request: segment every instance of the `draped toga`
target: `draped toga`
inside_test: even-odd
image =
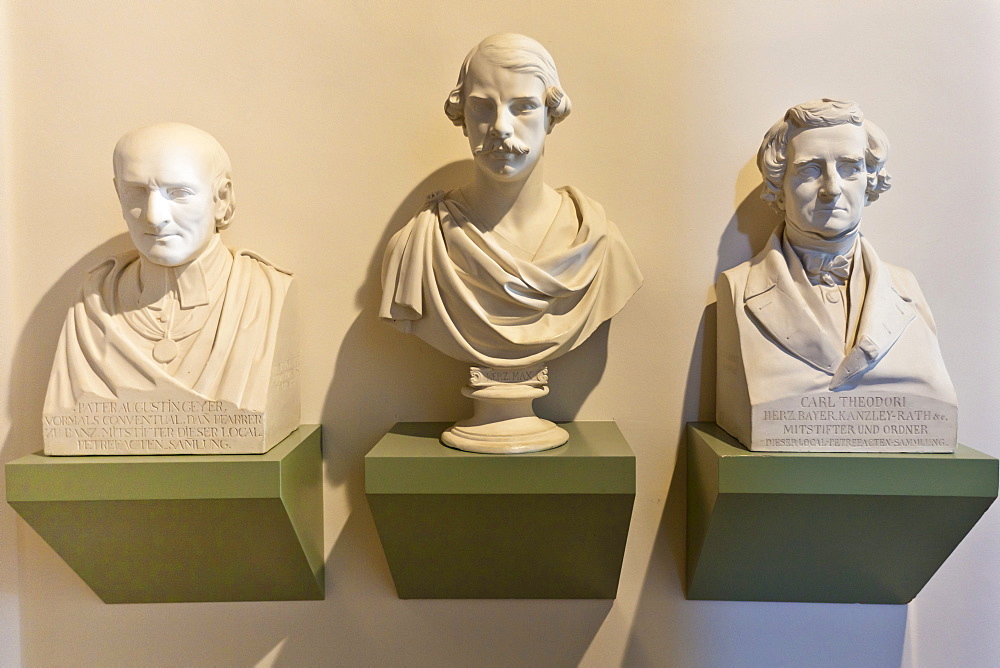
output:
[[[382,272],[383,293],[379,316],[418,336],[449,356],[471,363],[496,368],[524,367],[559,356],[581,344],[602,323],[617,313],[641,285],[642,274],[616,226],[606,216],[603,207],[570,186],[557,191],[563,200],[540,245],[533,255],[477,225],[466,204],[454,193],[432,195],[425,207],[391,239],[384,257]]]

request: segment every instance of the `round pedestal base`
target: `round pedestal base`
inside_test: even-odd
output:
[[[440,438],[445,445],[464,451],[491,454],[513,454],[543,451],[563,445],[569,438],[566,431],[552,422],[535,416],[531,405],[533,400],[546,395],[549,388],[518,384],[475,388],[465,386],[461,392],[474,400],[474,414],[472,418],[460,421],[443,433]]]

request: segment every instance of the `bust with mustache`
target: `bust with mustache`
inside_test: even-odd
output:
[[[443,353],[470,364],[470,385],[462,391],[475,400],[477,417],[459,423],[442,437],[446,444],[463,449],[488,452],[530,451],[559,446],[567,439],[565,430],[534,416],[529,405],[502,416],[490,410],[490,395],[517,393],[542,397],[547,391],[545,363],[579,346],[599,325],[619,311],[642,283],[640,271],[616,226],[608,220],[601,206],[573,187],[552,188],[542,180],[546,136],[569,115],[572,103],[562,87],[551,55],[538,42],[522,35],[500,34],[486,38],[465,57],[456,85],[445,102],[445,114],[467,135],[474,165],[471,181],[451,191],[431,194],[425,207],[389,241],[383,263],[380,317],[406,332],[413,333]]]

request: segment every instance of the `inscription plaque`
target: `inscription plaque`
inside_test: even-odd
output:
[[[243,409],[228,401],[193,398],[162,397],[147,393],[135,393],[135,397],[110,400],[84,395],[71,410],[44,414],[42,422],[46,455],[201,454],[257,454],[265,452],[272,446],[271,441],[287,429],[286,420],[268,419],[266,411]],[[299,366],[297,357],[272,366],[271,398],[276,403],[292,400],[299,395]]]
[[[753,429],[751,449],[756,451],[855,452],[945,453],[953,451],[957,433],[957,407],[933,399],[916,395],[874,391],[847,394],[821,393],[780,399],[753,407]]]

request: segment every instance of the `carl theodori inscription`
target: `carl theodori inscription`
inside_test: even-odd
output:
[[[754,433],[760,450],[843,451],[929,452],[950,452],[954,450],[954,442],[949,436],[954,427],[954,413],[941,410],[939,406],[920,397],[881,392],[847,393],[839,396],[809,395],[778,404],[779,408],[762,408],[755,413]]]
[[[267,451],[299,425],[299,371],[295,327],[293,277],[250,251],[230,251],[221,242],[219,232],[231,223],[235,205],[229,158],[215,139],[197,128],[177,123],[164,123],[135,130],[122,137],[114,151],[115,186],[135,250],[106,260],[87,275],[80,300],[70,309],[58,344],[43,411],[44,451],[51,455],[109,454],[258,453]]]
[[[799,451],[953,452],[956,444],[957,422],[956,396],[939,351],[934,320],[912,273],[882,261],[860,231],[863,209],[890,188],[885,165],[889,144],[882,130],[867,120],[854,102],[822,98],[793,107],[766,135],[756,158],[766,186],[761,196],[783,213],[784,219],[755,258],[720,275],[718,282],[718,362],[717,423],[752,450]]]

